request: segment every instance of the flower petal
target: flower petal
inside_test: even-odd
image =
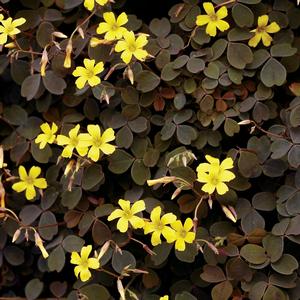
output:
[[[119,205],[122,209],[122,210],[126,211],[124,210],[130,210],[130,202],[129,200],[119,199],[118,203]]]
[[[229,29],[230,27],[229,25],[226,21],[220,20],[217,22],[216,21],[216,25],[218,29],[222,32],[223,32]]]
[[[216,14],[219,19],[223,19],[224,18],[228,15],[228,11],[226,7],[227,6],[222,6],[216,13]]]
[[[154,231],[151,237],[151,243],[153,246],[157,246],[157,245],[161,244],[161,233],[158,231]]]
[[[91,124],[87,126],[87,130],[91,136],[95,138],[99,138],[101,137],[101,133],[100,126],[98,125]]]
[[[143,228],[145,223],[145,221],[141,218],[136,216],[132,216],[134,217],[131,217],[129,221],[132,226],[134,229]]]
[[[267,26],[269,19],[268,15],[263,15],[259,17],[258,18],[258,25],[259,27],[263,27]]]
[[[185,242],[189,243],[193,243],[195,239],[195,233],[193,232],[189,232],[186,234],[185,241]]]
[[[191,218],[187,218],[185,221],[183,228],[184,226],[184,230],[189,231],[193,228],[193,222]]]
[[[210,17],[207,15],[198,15],[196,19],[196,25],[198,26],[202,26],[208,24],[210,21]]]
[[[264,46],[268,47],[270,46],[273,39],[272,38],[268,33],[264,32],[263,34],[262,32],[262,41],[264,45]]]
[[[103,133],[101,137],[101,140],[105,143],[115,140],[114,130],[111,128],[107,128],[109,129],[106,129]]]
[[[221,164],[220,167],[225,170],[228,169],[234,168],[233,167],[233,162],[232,158],[228,157],[229,158],[224,159]]]
[[[266,27],[266,31],[269,33],[275,33],[279,31],[280,31],[280,27],[279,26],[276,22],[272,22],[271,24]]]
[[[210,183],[205,183],[207,184],[203,185],[201,189],[202,189],[202,191],[209,193],[207,194],[212,194],[214,191],[216,187]]]
[[[125,50],[126,48],[127,50],[127,43],[124,41],[118,41],[116,45],[114,50],[117,52],[121,52]]]
[[[132,52],[131,52],[127,50],[125,50],[121,55],[121,59],[127,64],[129,64],[132,58]]]
[[[118,16],[117,21],[117,25],[120,26],[121,26],[127,23],[128,22],[128,18],[126,13],[124,12],[123,12]]]
[[[92,146],[89,151],[88,153],[88,157],[95,162],[99,160],[100,156],[100,149],[96,147]]]
[[[180,238],[176,240],[175,245],[175,249],[179,251],[184,251],[185,249],[185,242],[183,238]]]
[[[37,178],[41,173],[41,168],[36,166],[33,166],[29,171],[29,177],[33,178]]]
[[[158,206],[156,207],[151,211],[150,218],[152,222],[156,223],[160,221],[161,212],[161,208],[162,207]]]
[[[112,25],[114,25],[116,23],[116,19],[114,13],[112,12],[107,12],[103,14],[103,18],[107,24]]]
[[[45,178],[38,178],[34,180],[34,186],[38,188],[43,189],[47,188],[47,182]]]
[[[24,181],[25,180],[26,180],[28,176],[26,170],[24,166],[19,166],[18,172],[19,174],[20,179]]]
[[[64,145],[66,145],[70,143],[70,138],[66,136],[62,135],[58,135],[57,138],[57,144],[61,146]]]
[[[135,214],[144,210],[145,210],[145,202],[142,200],[138,200],[140,201],[137,201],[132,205],[131,210],[132,213]]]
[[[141,49],[137,49],[133,54],[138,60],[143,61],[147,58],[148,54],[149,53],[145,50]]]
[[[71,260],[70,263],[73,264],[79,265],[81,264],[81,260],[80,255],[76,252],[72,252],[71,256]]]
[[[99,34],[102,34],[109,31],[111,27],[110,26],[110,25],[105,22],[101,22],[98,26],[96,31],[98,35]]]
[[[84,77],[79,77],[75,82],[76,86],[78,89],[82,89],[85,85],[87,81],[88,80]]]
[[[256,47],[259,43],[262,37],[262,34],[260,33],[255,33],[255,35],[248,41],[248,45],[252,47]]]
[[[170,224],[176,221],[177,217],[172,213],[166,213],[168,214],[164,214],[161,219],[161,221],[164,225],[169,224]]]
[[[123,210],[119,209],[115,209],[108,217],[108,221],[111,221],[117,218],[118,218],[122,217],[124,213]]]
[[[229,190],[226,184],[222,182],[220,182],[216,187],[217,192],[219,195],[223,195],[224,194]]]
[[[117,223],[117,228],[119,231],[123,233],[127,231],[128,229],[128,220],[122,217],[121,217]]]
[[[82,269],[80,273],[80,280],[83,282],[88,281],[91,277],[91,273],[88,268],[84,268],[86,269]]]
[[[162,231],[162,234],[167,241],[169,243],[170,243],[174,242],[176,238],[175,231],[171,228],[169,226],[165,226]]]
[[[81,256],[81,260],[83,261],[87,260],[92,250],[92,246],[90,245],[82,247],[80,255]]]
[[[137,48],[141,48],[145,46],[148,43],[148,39],[146,35],[144,34],[142,34],[138,36],[136,40],[136,44]]]
[[[206,13],[209,15],[215,14],[215,10],[213,4],[210,2],[204,2],[203,5],[203,7]]]
[[[24,191],[27,187],[27,185],[22,181],[15,183],[12,185],[12,189],[19,193]]]
[[[36,191],[33,185],[27,185],[26,189],[25,194],[27,200],[31,200],[35,198],[36,196]]]
[[[100,266],[99,260],[96,258],[89,258],[88,261],[88,267],[92,269],[98,269]]]

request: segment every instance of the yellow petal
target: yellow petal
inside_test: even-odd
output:
[[[221,164],[220,167],[225,170],[228,169],[234,168],[233,167],[233,162],[232,158],[228,157],[229,158],[224,159]]]
[[[101,83],[101,79],[97,76],[93,76],[93,77],[88,79],[88,84],[92,87],[96,86]]]
[[[196,171],[199,173],[202,173],[209,172],[211,168],[211,165],[207,163],[202,163],[200,164],[199,164],[197,168],[196,167]]]
[[[128,18],[126,13],[124,12],[120,14],[117,19],[117,25],[120,26],[121,26],[127,23],[128,22]]]
[[[80,267],[82,266],[76,266],[74,269],[75,276],[78,278],[78,276],[82,268]]]
[[[268,47],[270,46],[273,39],[272,38],[268,33],[264,32],[262,34],[262,41],[264,45],[264,46]]]
[[[144,234],[148,234],[154,231],[155,231],[155,229],[152,222],[145,222],[144,227]]]
[[[267,26],[269,18],[268,15],[263,15],[259,17],[258,18],[258,27],[263,27]]]
[[[37,178],[40,174],[41,172],[41,168],[36,166],[35,166],[31,167],[31,168],[29,172],[29,177],[33,178]]]
[[[84,67],[80,66],[79,66],[73,71],[72,75],[76,77],[82,76],[86,74],[86,69]]]
[[[71,256],[71,260],[70,262],[71,264],[75,264],[77,265],[81,264],[81,259],[78,253],[76,252],[72,252]]]
[[[8,34],[3,33],[1,34],[0,35],[0,45],[4,45],[7,41],[8,36],[6,35]]]
[[[108,3],[109,0],[96,0],[96,1],[99,5],[103,6]]]
[[[215,10],[213,4],[210,2],[204,2],[203,5],[203,7],[206,13],[209,15],[215,14]]]
[[[58,135],[57,138],[57,144],[61,146],[64,145],[66,145],[70,143],[70,138],[66,136],[62,135]]]
[[[88,80],[84,77],[79,77],[75,82],[76,85],[78,89],[82,89],[85,85],[87,81]]]
[[[106,129],[103,133],[101,137],[102,141],[105,143],[115,140],[114,130],[111,128],[107,128],[109,129]]]
[[[34,186],[36,186],[38,188],[43,189],[47,188],[47,182],[45,178],[38,178],[34,180]]]
[[[64,146],[63,152],[62,150],[61,156],[65,158],[71,158],[73,153],[74,147],[69,145],[68,144],[65,148]]]
[[[27,185],[26,189],[25,194],[27,200],[31,200],[35,198],[36,194],[36,193],[35,189],[33,185]]]
[[[145,202],[142,200],[138,200],[140,201],[137,201],[132,205],[131,210],[132,213],[135,214],[144,210],[145,210]]]
[[[40,126],[41,129],[45,134],[49,134],[51,131],[50,125],[48,123],[44,123]]]
[[[100,152],[99,148],[92,146],[88,152],[88,157],[95,162],[99,160],[100,156]]]
[[[92,11],[94,8],[94,4],[95,6],[94,0],[86,0],[84,1],[84,5],[88,10]]]
[[[217,192],[219,195],[223,195],[224,194],[229,190],[226,184],[222,182],[220,182],[216,187]]]
[[[114,13],[112,12],[107,12],[103,14],[103,18],[107,24],[108,23],[110,25],[114,25],[116,23],[116,19]]]
[[[133,54],[136,58],[137,59],[141,61],[143,61],[147,58],[148,54],[149,53],[145,50],[141,49],[137,49]]]
[[[125,50],[121,55],[121,59],[127,64],[129,64],[132,58],[132,52]]]
[[[141,48],[145,46],[148,42],[148,39],[146,35],[142,34],[143,35],[138,36],[136,40],[136,44],[137,48]]]
[[[124,38],[127,44],[135,44],[135,35],[133,31],[128,31],[124,33]]]
[[[111,221],[117,218],[119,218],[123,216],[124,212],[120,209],[115,209],[108,217],[108,221]]]
[[[203,185],[201,189],[202,189],[202,191],[209,193],[207,194],[211,194],[213,193],[215,189],[215,185],[209,184],[211,183],[205,183],[207,184]]]
[[[80,141],[79,144],[76,148],[77,151],[79,155],[83,157],[84,156],[87,154],[88,150],[88,148],[83,146],[83,148],[80,144],[82,143]]]
[[[260,41],[262,37],[262,34],[261,33],[257,33],[248,41],[248,45],[252,47],[256,47]]]
[[[15,19],[12,23],[12,26],[16,27],[19,26],[23,25],[26,21],[26,19],[24,18],[17,18],[19,19]]]
[[[95,64],[95,60],[93,59],[91,59],[85,58],[83,62],[86,69],[91,70],[93,70]]]
[[[88,281],[91,277],[91,273],[88,268],[85,268],[81,270],[80,275],[80,280],[83,282]]]
[[[165,226],[162,231],[162,234],[168,243],[170,243],[174,242],[176,238],[175,231],[171,228],[169,226]]]
[[[93,246],[90,245],[82,247],[80,255],[82,260],[84,261],[85,259],[86,261],[89,256],[92,250],[92,247]]]
[[[185,249],[185,243],[184,239],[180,238],[176,240],[175,245],[175,249],[179,251],[184,251]]]
[[[87,126],[87,130],[90,135],[95,138],[99,138],[101,137],[101,133],[100,126],[98,125],[91,124]]]
[[[119,199],[118,203],[119,205],[122,209],[123,210],[130,210],[130,202],[129,200]]]
[[[183,228],[182,222],[179,220],[178,220],[173,223],[171,223],[171,227],[174,229],[178,232],[182,230]]]
[[[12,189],[19,193],[24,191],[26,189],[27,185],[22,181],[20,182],[15,183],[12,185]]]
[[[183,226],[185,231],[190,231],[193,227],[193,222],[191,218],[187,218],[185,221],[184,226]]]
[[[114,50],[117,52],[121,52],[125,50],[127,47],[127,45],[125,41],[118,41],[116,45]]]
[[[216,25],[218,29],[222,32],[223,32],[229,29],[230,26],[229,25],[226,21],[220,20],[217,22],[216,21]]]
[[[145,222],[142,218],[135,216],[133,216],[129,221],[133,228],[136,229],[144,227]]]
[[[128,220],[122,217],[121,217],[117,223],[117,228],[119,231],[123,233],[127,231],[128,229]]]
[[[24,166],[19,166],[19,169],[18,170],[20,179],[24,181],[25,180],[26,180],[28,175],[27,174],[26,170]]]
[[[100,73],[104,70],[104,63],[102,62],[100,62],[96,64],[94,68],[94,74],[96,75]]]
[[[279,26],[276,22],[272,22],[271,24],[266,27],[266,32],[271,33],[275,33],[279,31],[280,31],[280,27]]]
[[[88,267],[92,269],[98,269],[100,266],[100,264],[97,258],[89,258],[88,261]]]
[[[211,164],[219,165],[220,163],[219,159],[217,158],[215,158],[209,155],[205,155],[205,159]]]
[[[153,233],[151,237],[151,243],[153,246],[157,246],[157,245],[161,244],[161,239],[160,237],[161,233],[157,231],[153,232]]]
[[[219,19],[223,19],[224,18],[228,15],[228,11],[226,7],[227,6],[223,6],[216,12],[216,16],[217,15]]]
[[[198,26],[202,26],[208,24],[210,21],[210,17],[207,15],[198,15],[196,19],[196,25]]]
[[[96,31],[98,35],[99,34],[102,34],[109,31],[110,29],[110,25],[105,22],[101,22],[98,26]]]
[[[161,211],[161,207],[159,206],[155,207],[151,212],[150,217],[151,221],[155,223],[160,221]]]
[[[185,242],[189,243],[193,243],[195,239],[195,233],[193,232],[188,232],[185,238]]]
[[[219,176],[220,180],[224,182],[228,182],[234,179],[235,178],[235,174],[233,172],[226,170],[225,170],[221,172]]]
[[[176,221],[177,217],[172,213],[166,213],[168,214],[164,214],[161,219],[161,221],[164,225],[169,224],[170,224]]]

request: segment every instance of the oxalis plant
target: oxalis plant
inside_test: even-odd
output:
[[[300,233],[300,10],[296,0],[215,0],[211,1],[179,0],[161,2],[114,0],[1,0],[0,11],[0,221],[0,295],[7,298],[38,299],[83,299],[108,300],[112,299],[175,300],[213,299],[300,300],[299,255]]]

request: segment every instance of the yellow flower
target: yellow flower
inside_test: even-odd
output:
[[[145,210],[145,202],[142,200],[136,201],[131,207],[130,202],[131,201],[120,199],[118,202],[119,206],[123,209],[117,209],[112,212],[108,217],[108,221],[111,221],[115,219],[119,218],[118,222],[117,223],[117,228],[120,232],[125,233],[128,229],[129,222],[134,229],[141,228],[143,227],[145,223],[143,219],[134,215],[136,214],[144,210]]]
[[[103,14],[103,17],[105,21],[100,23],[97,29],[97,33],[100,34],[106,33],[104,37],[105,40],[111,41],[116,39],[120,39],[124,36],[122,35],[128,30],[124,27],[121,26],[125,24],[128,22],[128,18],[125,12],[122,13],[116,18],[113,12],[107,12]]]
[[[62,135],[58,135],[57,138],[57,144],[61,146],[66,145],[66,146],[62,152],[61,156],[67,158],[71,158],[73,152],[75,148],[80,156],[84,156],[88,153],[88,149],[85,145],[86,140],[84,139],[85,135],[83,134],[78,134],[80,127],[79,123],[72,129],[68,132],[69,137]]]
[[[101,152],[102,152],[107,155],[108,155],[112,154],[115,150],[116,146],[109,144],[109,142],[114,140],[115,139],[114,130],[111,128],[106,129],[101,136],[101,130],[99,125],[88,125],[87,128],[88,134],[83,134],[83,138],[85,139],[84,146],[91,146],[91,147],[88,152],[88,157],[95,161],[95,162],[99,160]]]
[[[171,224],[171,226],[175,231],[175,241],[176,239],[175,245],[175,249],[179,251],[184,251],[186,247],[184,243],[192,243],[195,239],[195,233],[190,230],[193,228],[193,222],[191,218],[187,218],[185,221],[184,226],[180,220],[178,220]]]
[[[39,134],[35,140],[36,145],[37,144],[40,144],[39,147],[41,149],[45,148],[46,144],[52,144],[55,140],[56,136],[55,133],[56,133],[58,129],[57,125],[53,122],[51,128],[50,125],[47,123],[43,123],[40,127],[43,133],[44,134]]]
[[[92,11],[94,9],[95,3],[95,2],[100,5],[103,6],[109,2],[109,0],[86,0],[84,1],[84,5],[88,10]]]
[[[210,163],[201,163],[197,168],[197,180],[202,183],[205,183],[202,188],[203,191],[212,194],[216,189],[218,194],[223,195],[229,190],[227,186],[224,182],[228,182],[236,178],[233,172],[227,170],[233,168],[233,161],[231,158],[227,158],[220,163],[219,159],[206,155],[205,158]]]
[[[216,36],[217,30],[217,28],[221,31],[223,32],[229,29],[229,24],[225,21],[223,20],[228,14],[227,8],[223,5],[216,13],[213,4],[209,2],[204,2],[203,5],[204,9],[207,14],[205,15],[198,15],[196,21],[196,25],[198,26],[202,26],[207,24],[206,29],[206,33],[211,36]]]
[[[169,300],[169,296],[167,295],[160,297],[160,300]]]
[[[1,19],[0,17],[0,23],[1,21],[2,25],[0,25],[0,45],[4,45],[7,42],[8,36],[12,38],[13,37],[21,32],[17,27],[20,26],[26,22],[26,19],[24,18],[19,18],[15,20],[14,21],[11,17],[7,18],[9,19],[3,20],[3,14]]]
[[[85,85],[87,81],[91,87],[98,85],[101,81],[100,77],[96,76],[104,70],[104,66],[103,62],[100,62],[95,65],[95,60],[87,59],[88,58],[84,59],[84,67],[80,66],[76,67],[72,74],[76,77],[80,77],[75,82],[78,89],[82,89]]]
[[[143,61],[147,58],[148,52],[142,48],[148,43],[147,35],[143,34],[139,35],[136,39],[134,33],[131,31],[126,31],[123,36],[125,40],[122,40],[118,41],[115,47],[115,51],[118,52],[122,52],[121,57],[122,60],[127,64],[129,64],[132,59],[132,55],[133,56],[138,60]]]
[[[29,173],[28,175],[24,166],[19,166],[19,176],[21,181],[14,184],[13,183],[12,189],[19,193],[24,191],[25,189],[25,195],[27,200],[31,200],[35,198],[36,194],[35,186],[36,187],[40,189],[44,189],[47,188],[47,183],[45,178],[36,178],[40,175],[41,171],[41,168],[36,166],[31,167],[30,171],[29,169]]]
[[[168,243],[172,243],[173,242],[175,238],[175,231],[168,226],[165,225],[172,223],[176,221],[176,217],[173,213],[169,213],[165,214],[161,217],[161,207],[158,206],[153,209],[150,216],[151,222],[145,222],[144,231],[145,235],[152,232],[151,242],[153,246],[155,246],[159,244],[161,244],[161,233],[167,241]]]
[[[98,269],[100,266],[99,260],[96,258],[89,258],[89,256],[92,250],[92,246],[90,245],[89,245],[87,246],[82,247],[80,255],[76,252],[72,252],[71,257],[71,264],[73,264],[78,265],[74,268],[74,272],[77,278],[80,273],[80,278],[83,283],[91,278],[91,273],[89,269]]]
[[[258,17],[258,27],[255,29],[250,31],[255,33],[254,37],[251,38],[248,43],[250,47],[256,47],[262,39],[263,45],[267,47],[271,45],[272,40],[273,40],[269,33],[275,33],[279,31],[280,29],[279,25],[275,22],[273,22],[269,25],[267,25],[270,18],[266,15],[261,15],[263,16]]]

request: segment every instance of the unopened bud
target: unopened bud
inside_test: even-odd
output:
[[[16,44],[13,42],[12,42],[5,44],[5,46],[3,47],[10,49],[16,48]]]
[[[106,241],[105,243],[101,248],[99,255],[98,254],[97,258],[99,261],[104,255],[106,253],[110,246],[110,241]]]
[[[238,121],[238,125],[247,125],[252,123],[252,121],[250,120],[243,120],[239,122]]]
[[[66,54],[64,62],[64,67],[67,68],[71,68],[71,55],[73,47],[72,46],[72,41],[70,38],[66,48]]]
[[[158,184],[164,183],[165,184],[172,182],[173,182],[177,179],[176,178],[175,176],[164,176],[166,177],[157,178],[159,179],[147,180],[147,182],[148,186],[152,186]]]
[[[70,160],[66,166],[64,173],[64,177],[65,176],[67,177],[72,170],[73,170],[75,162],[75,160]]]
[[[228,219],[229,219],[233,222],[236,223],[237,221],[237,216],[235,211],[233,207],[229,206],[230,207],[227,207],[223,205],[222,204],[222,209]]]
[[[21,233],[21,229],[20,228],[16,230],[14,234],[12,239],[12,243],[14,243],[19,237]]]
[[[46,47],[43,51],[42,56],[40,63],[41,66],[40,69],[41,76],[45,77],[43,76],[45,76],[45,72],[47,64],[49,60],[48,59],[48,55],[46,49]]]
[[[56,31],[52,33],[52,36],[59,38],[67,38],[67,36],[61,32],[58,32]]]
[[[181,188],[177,188],[174,192],[171,197],[171,200],[175,199],[181,192],[183,190]]]
[[[46,259],[49,255],[47,251],[43,245],[43,241],[42,240],[37,232],[36,231],[34,235],[35,239],[35,243],[36,245],[40,250],[41,252],[43,257]]]
[[[84,37],[84,32],[82,28],[80,27],[79,26],[78,31],[82,39],[84,39],[85,35]]]
[[[117,285],[118,291],[120,295],[120,299],[123,300],[127,299],[125,297],[125,291],[121,280],[119,278],[117,281]]]
[[[132,69],[128,66],[126,70],[128,71],[126,73],[129,80],[132,85],[134,84],[134,75]]]

